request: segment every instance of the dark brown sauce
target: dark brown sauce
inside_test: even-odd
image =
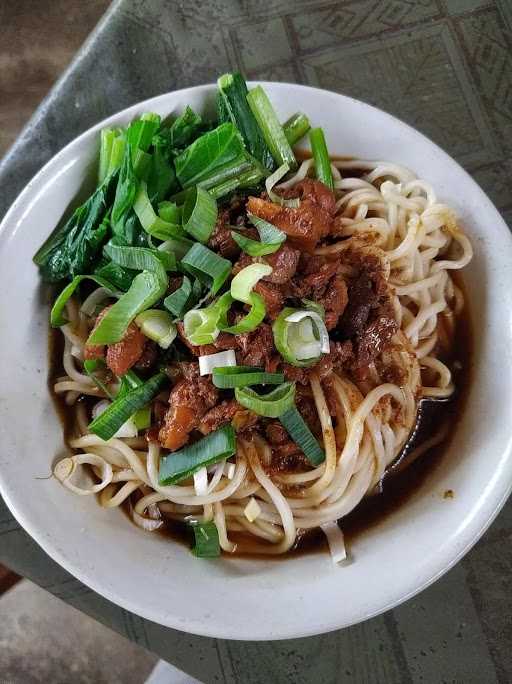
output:
[[[446,425],[450,426],[447,437],[438,445],[430,449],[400,472],[384,478],[381,492],[364,499],[353,512],[342,519],[341,526],[348,544],[355,538],[384,522],[415,497],[420,489],[427,484],[444,461],[449,446],[457,431],[457,424],[464,411],[471,383],[472,369],[473,335],[472,323],[465,296],[466,305],[456,324],[450,351],[442,358],[452,371],[456,392],[452,400],[437,407],[433,422],[436,434]],[[48,382],[51,395],[63,426],[66,443],[76,431],[74,411],[53,390],[54,379],[62,374],[63,334],[57,329],[49,329],[49,350],[50,372]],[[325,535],[319,530],[312,530],[301,537],[293,549],[283,556],[270,556],[262,554],[249,554],[253,558],[284,560],[292,556],[327,550]],[[190,546],[193,536],[189,526],[179,521],[166,521],[165,526],[158,532],[173,540]],[[233,542],[254,542],[253,538],[241,533],[229,533]],[[449,490],[449,494],[439,491],[439,496],[446,500],[449,506],[450,499],[457,496],[457,491]],[[464,294],[463,282],[459,273],[450,274]],[[129,504],[123,508],[130,518]]]

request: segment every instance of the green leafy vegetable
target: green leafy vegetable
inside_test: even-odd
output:
[[[177,483],[190,477],[201,468],[228,458],[236,452],[236,438],[234,428],[230,425],[225,425],[196,442],[166,456],[162,456],[160,461],[159,484],[165,486]]]
[[[151,146],[153,137],[160,127],[161,120],[159,115],[152,113],[145,113],[138,119],[132,122],[129,126],[126,133],[127,140],[132,150],[138,149],[146,153]]]
[[[239,130],[244,140],[246,147],[253,157],[257,159],[266,168],[271,171],[274,167],[274,161],[271,153],[266,143],[256,120],[247,101],[248,90],[245,80],[239,72],[223,74],[218,80],[219,96],[222,101],[223,117],[225,112],[227,116],[225,120],[230,120]]]
[[[131,270],[122,267],[109,260],[103,259],[94,270],[94,275],[95,275],[108,281],[117,289],[125,293],[129,288],[136,274]]]
[[[155,147],[160,146],[165,147],[176,154],[176,151],[188,146],[199,134],[202,128],[203,124],[201,116],[195,113],[188,105],[183,113],[177,117],[170,127],[161,129],[152,141]]]
[[[112,196],[117,180],[117,172],[108,176],[103,183],[91,196],[86,202],[76,209],[70,219],[62,226],[57,228],[49,237],[37,252],[33,259],[40,269],[43,279],[48,282],[57,282],[61,280],[90,272],[93,263],[108,236],[108,223],[107,214],[112,202]]]
[[[199,137],[175,159],[176,174],[183,188],[199,185],[207,189],[216,185],[226,180],[237,176],[251,167],[251,161],[245,148],[240,134],[232,123],[225,123]]]

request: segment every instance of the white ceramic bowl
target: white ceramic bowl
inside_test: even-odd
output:
[[[344,627],[380,613],[407,599],[442,575],[467,552],[494,518],[508,496],[512,481],[511,437],[512,373],[512,242],[506,225],[483,191],[448,155],[419,133],[393,117],[363,103],[337,94],[297,85],[266,83],[265,87],[282,121],[297,110],[304,110],[315,124],[324,127],[330,153],[391,160],[408,166],[434,185],[440,198],[457,209],[463,226],[474,243],[475,257],[465,274],[469,304],[475,327],[474,369],[469,398],[448,455],[406,505],[357,538],[350,548],[352,564],[335,568],[327,554],[308,555],[281,562],[223,558],[215,562],[197,560],[182,546],[136,529],[120,511],[102,510],[92,497],[76,497],[52,479],[36,479],[49,474],[54,457],[63,450],[62,430],[47,390],[47,341],[48,313],[32,255],[57,223],[97,159],[99,131],[104,125],[126,125],[134,116],[149,110],[164,115],[182,110],[186,103],[199,110],[212,106],[214,86],[201,86],[163,95],[134,106],[98,124],[64,148],[30,182],[9,211],[0,227],[0,327],[2,358],[0,366],[0,486],[3,497],[20,523],[53,559],[94,590],[135,613],[159,623],[196,634],[235,639],[273,639],[306,636]],[[447,501],[441,497],[446,489],[454,489],[455,497]]]

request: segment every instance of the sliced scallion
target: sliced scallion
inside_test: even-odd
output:
[[[130,247],[116,244],[111,240],[104,248],[104,252],[111,258],[113,262],[125,268],[136,270],[157,270],[159,262],[166,271],[176,271],[176,261],[174,253],[141,247]]]
[[[280,247],[281,243],[273,244],[258,241],[247,237],[235,231],[231,231],[231,235],[242,251],[251,256],[255,257],[269,255],[276,252]]]
[[[253,288],[261,278],[271,275],[273,268],[267,264],[253,263],[241,270],[231,281],[231,294],[234,299],[246,303],[250,303],[250,298]]]
[[[187,311],[184,317],[184,330],[185,336],[190,343],[196,346],[204,345],[213,343],[217,338],[221,329],[227,328],[227,313],[233,301],[229,292],[223,295],[216,301],[209,306],[201,309],[194,309]]]
[[[265,318],[266,312],[265,303],[263,299],[258,293],[252,292],[249,296],[247,303],[251,306],[249,313],[236,323],[228,326],[227,322],[223,327],[219,328],[224,332],[236,335],[251,332],[257,328]]]
[[[171,238],[180,238],[184,236],[183,230],[180,225],[168,222],[159,217],[155,212],[147,193],[146,183],[142,180],[133,204],[133,208],[141,224],[146,232],[162,240],[167,240]]]
[[[207,522],[198,522],[190,523],[194,534],[195,544],[192,549],[192,553],[199,558],[215,558],[219,557],[221,552],[218,531],[216,525],[212,520]]]
[[[77,288],[82,281],[87,279],[91,280],[110,291],[117,296],[121,294],[117,291],[116,287],[103,277],[92,275],[81,275],[75,277],[62,291],[57,298],[51,310],[50,321],[52,327],[59,327],[67,323],[67,319],[64,317],[63,312],[66,304]]]
[[[283,131],[290,145],[293,146],[307,133],[310,128],[310,123],[308,118],[305,114],[298,112],[291,116],[283,125]]]
[[[277,164],[279,165],[287,163],[292,170],[297,166],[295,157],[281,125],[267,95],[260,85],[248,92],[247,100],[254,116],[259,126],[265,140]]]
[[[109,399],[113,400],[114,396],[97,372],[106,369],[105,362],[101,359],[86,359],[83,363],[84,369],[89,376],[93,380],[97,387],[103,391]]]
[[[212,432],[196,442],[166,456],[160,457],[159,484],[163,486],[175,484],[190,477],[201,468],[228,458],[236,453],[236,439],[235,432],[232,426],[228,424]]]
[[[287,306],[279,315],[272,325],[273,334],[275,346],[283,358],[289,363],[298,367],[308,367],[317,362],[322,353],[329,353],[329,337],[322,318],[317,312],[309,310],[298,310]]]
[[[194,244],[193,242],[185,238],[172,238],[167,240],[160,244],[157,248],[159,251],[170,252],[175,255],[176,260],[181,260]]]
[[[128,291],[110,308],[97,327],[88,338],[87,344],[110,344],[120,341],[132,320],[140,313],[155,304],[165,293],[167,286],[167,275],[159,260],[155,259],[155,270],[145,270],[138,274],[134,279]]]
[[[157,342],[160,347],[167,350],[177,336],[177,330],[169,313],[159,309],[148,309],[137,316],[135,321],[145,336]]]
[[[309,135],[310,143],[314,161],[317,179],[323,183],[332,190],[333,188],[333,180],[331,168],[331,164],[326,145],[325,138],[322,128],[315,128],[310,130]]]
[[[165,308],[178,319],[181,319],[189,309],[196,305],[201,295],[202,286],[197,279],[192,283],[188,277],[184,275],[183,281],[180,287],[165,298],[164,303]]]
[[[213,384],[220,389],[227,389],[239,387],[244,387],[252,385],[269,384],[281,384],[284,380],[284,375],[280,373],[266,373],[263,369],[249,366],[229,366],[225,367],[217,367],[213,369],[212,378]]]
[[[311,464],[317,466],[325,460],[325,453],[312,433],[308,426],[295,406],[293,406],[278,417],[280,421],[292,439],[301,449]]]
[[[285,382],[277,387],[269,393],[264,395],[260,395],[254,390],[248,387],[240,388],[235,388],[235,397],[238,403],[257,414],[265,417],[274,418],[278,418],[294,405],[295,393],[295,383]]]
[[[286,174],[289,170],[288,164],[284,164],[277,169],[273,174],[266,179],[265,184],[267,193],[271,201],[282,206],[289,208],[298,208],[300,205],[300,198],[292,198],[286,199],[274,192],[273,188]]]
[[[181,264],[182,268],[196,277],[204,284],[211,287],[211,293],[215,295],[230,275],[232,266],[230,261],[220,256],[200,243],[195,243],[186,255],[182,259]]]
[[[182,221],[182,208],[177,206],[176,203],[169,201],[163,201],[158,204],[158,215],[165,221],[172,224],[176,225],[180,225]]]
[[[252,214],[248,214],[249,219],[253,225],[257,228],[261,241],[259,242],[234,231],[230,231],[233,238],[243,251],[253,257],[266,255],[274,253],[278,250],[286,238],[286,234],[268,222]]]
[[[206,243],[214,229],[217,218],[217,204],[214,198],[205,190],[199,187],[194,187],[189,190],[183,208],[183,229],[201,243]]]
[[[121,397],[116,398],[108,408],[89,425],[90,431],[106,441],[112,438],[123,424],[137,411],[142,408],[157,395],[166,379],[165,373],[158,373],[141,385],[129,391]]]

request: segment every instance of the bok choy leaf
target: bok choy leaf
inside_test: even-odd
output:
[[[106,177],[104,181],[85,203],[78,207],[68,221],[53,232],[41,247],[33,258],[35,264],[39,266],[43,279],[47,282],[55,282],[78,275],[85,274],[90,270],[95,259],[99,254],[109,232],[107,215],[112,202],[113,193],[117,182],[118,171]]]

